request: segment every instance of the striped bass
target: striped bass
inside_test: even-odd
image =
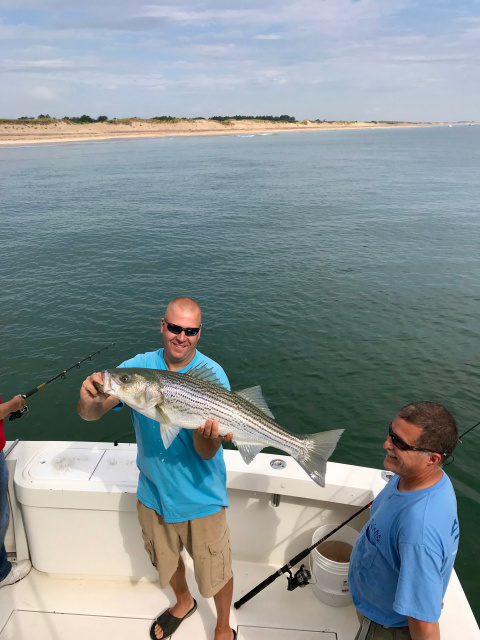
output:
[[[236,392],[225,389],[212,371],[201,365],[182,373],[161,370],[137,368],[118,368],[103,371],[103,386],[95,384],[104,393],[115,397],[145,416],[159,422],[163,444],[167,449],[182,429],[195,430],[209,418],[219,420],[219,435],[233,434],[233,442],[248,465],[262,449],[268,446],[277,448],[291,455],[307,473],[312,480],[321,486],[325,487],[326,462],[334,450],[343,430],[332,430],[304,436],[297,436],[277,425],[258,386]]]

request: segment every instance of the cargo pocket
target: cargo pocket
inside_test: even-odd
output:
[[[144,542],[144,546],[147,553],[150,559],[152,565],[157,569],[157,559],[155,550],[153,542],[149,536],[142,530],[142,537]]]
[[[219,586],[223,586],[229,579],[229,569],[231,562],[231,553],[229,539],[229,531],[227,527],[219,540],[208,545],[210,557],[210,565],[211,587],[214,589]]]

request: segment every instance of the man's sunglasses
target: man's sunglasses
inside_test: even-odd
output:
[[[194,327],[186,328],[169,322],[164,319],[166,325],[169,332],[178,335],[184,332],[187,337],[192,337],[197,335],[200,330],[201,326],[199,327]]]
[[[443,456],[447,456],[447,453],[441,453],[431,450],[423,448],[416,447],[408,444],[396,434],[392,429],[392,422],[389,425],[389,436],[391,440],[393,445],[398,449],[402,451],[416,451],[432,453],[438,453]]]

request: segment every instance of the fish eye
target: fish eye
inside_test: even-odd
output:
[[[120,381],[124,383],[126,383],[130,381],[130,376],[128,374],[124,374],[120,376]]]

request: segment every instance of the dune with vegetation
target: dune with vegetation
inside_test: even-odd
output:
[[[282,116],[275,118],[270,116],[258,117],[246,117],[242,116],[187,119],[164,116],[150,119],[132,118],[108,120],[104,115],[95,120],[87,116],[75,118],[54,119],[47,116],[41,116],[36,118],[0,119],[0,144],[50,143],[123,138],[206,135],[253,134],[293,131],[302,131],[399,127],[427,126],[435,123],[389,122],[373,121],[369,122],[310,120],[297,121],[292,116]]]

